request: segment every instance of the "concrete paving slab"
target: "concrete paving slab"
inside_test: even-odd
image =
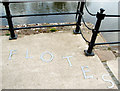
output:
[[[62,33],[46,33],[34,35],[26,36],[23,38],[19,38],[16,40],[9,41],[7,37],[3,37],[2,44],[2,51],[3,49],[2,56],[3,57],[2,64],[3,62],[2,69],[2,88],[5,89],[108,89],[108,86],[111,86],[111,83],[107,81],[107,82],[103,81],[102,77],[104,74],[108,74],[108,73],[101,62],[97,55],[96,55],[92,57],[86,57],[84,54],[84,49],[88,49],[86,48],[88,47],[86,43],[82,38],[81,35],[74,35],[70,32],[66,32]],[[45,62],[40,59],[40,57],[45,51],[49,51],[53,56],[53,60],[50,62]],[[93,78],[85,79],[81,68],[81,67],[88,66],[88,68],[83,69],[87,71],[89,67],[90,72],[85,73],[88,76],[93,76]],[[51,58],[50,54],[46,54],[43,58],[47,60]],[[15,50],[17,51],[13,51],[12,59],[10,61],[9,58],[10,52],[11,50]],[[71,57],[70,58],[71,63],[70,65],[66,58],[62,58],[68,56],[73,56]],[[26,53],[28,49],[28,56],[33,58],[27,59],[26,58]],[[110,76],[106,76],[108,77],[105,77],[106,80],[112,80]],[[111,89],[117,89],[116,85]]]
[[[0,35],[0,75],[1,73],[0,78],[0,91],[2,88],[2,37]]]
[[[119,56],[116,60],[107,61],[107,64],[110,69],[113,73],[117,79],[118,80],[120,81],[119,77],[118,79],[118,75],[120,72],[120,70],[118,70],[119,68],[118,64],[120,63],[119,58],[120,60]]]
[[[115,60],[116,58],[114,54],[113,55],[112,51],[108,50],[104,50],[96,49],[95,52],[103,63],[105,61]]]

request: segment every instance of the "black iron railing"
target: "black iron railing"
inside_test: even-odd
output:
[[[77,24],[68,24],[56,25],[52,25],[38,26],[26,27],[14,28],[13,25],[12,18],[20,17],[24,17],[37,16],[43,16],[58,15],[66,15],[75,14],[75,15],[80,13],[78,12],[71,12],[67,13],[69,12],[59,13],[46,13],[42,14],[44,13],[40,14],[33,14],[19,15],[11,15],[9,4],[14,3],[29,3],[27,2],[0,2],[3,3],[4,7],[5,5],[6,16],[0,16],[0,18],[6,18],[8,22],[9,28],[5,28],[1,29],[0,30],[9,30],[10,32],[10,36],[9,40],[16,39],[17,39],[17,36],[14,32],[14,30],[25,29],[37,28],[48,27],[53,27],[68,26],[73,26]],[[80,22],[79,20],[78,24]]]
[[[0,18],[6,18],[8,22],[9,28],[7,29],[0,29],[1,30],[9,30],[10,32],[10,38],[9,38],[10,40],[15,39],[17,39],[17,35],[14,32],[14,30],[25,29],[35,28],[50,27],[68,26],[72,26],[76,25],[76,29],[74,30],[73,31],[74,34],[81,34],[83,38],[86,42],[88,42],[89,45],[88,50],[86,50],[84,51],[86,56],[92,56],[95,54],[92,51],[94,46],[97,45],[112,44],[119,44],[120,42],[115,42],[99,43],[95,43],[98,33],[103,32],[120,32],[120,30],[99,30],[102,20],[104,20],[105,17],[120,17],[120,15],[108,15],[104,14],[104,12],[105,10],[101,8],[99,13],[98,11],[97,14],[93,14],[89,11],[87,7],[86,2],[78,2],[77,9],[77,11],[76,12],[66,13],[57,13],[41,14],[37,14],[21,15],[11,15],[10,9],[9,8],[9,4],[12,3],[22,3],[20,2],[0,2],[5,6],[6,16],[0,16]],[[70,24],[56,25],[52,25],[40,26],[24,27],[18,28],[14,28],[13,25],[12,18],[18,17],[22,17],[37,16],[41,16],[56,15],[68,15],[70,14],[76,14],[76,24]],[[89,28],[85,22],[83,17],[84,13],[83,10],[85,6],[86,11],[87,11],[90,15],[95,17],[96,15],[97,20],[95,26],[95,28],[93,29]],[[93,34],[92,35],[91,41],[89,41],[84,37],[80,28],[81,24],[81,21],[83,21],[84,25],[90,30],[91,30]],[[26,2],[21,2],[24,3],[28,3]]]
[[[83,35],[81,31],[81,34],[82,36],[85,41],[88,42],[89,45],[88,50],[84,50],[85,55],[88,56],[94,56],[94,53],[92,51],[94,46],[97,45],[113,44],[120,44],[120,42],[113,42],[99,43],[95,43],[98,33],[103,32],[120,32],[120,30],[115,30],[117,29],[111,30],[112,29],[106,30],[99,30],[99,29],[101,25],[102,20],[104,20],[104,18],[111,17],[120,17],[120,15],[108,15],[104,14],[104,12],[105,10],[101,8],[99,13],[98,11],[97,14],[93,14],[89,11],[87,7],[86,2],[84,2],[80,4],[83,4],[81,5],[82,9],[84,6],[86,10],[91,16],[96,16],[97,20],[95,26],[95,27],[96,28],[92,29],[89,27],[87,25],[84,20],[83,15],[83,11],[81,12],[80,13],[82,17],[81,18],[81,19],[86,27],[90,30],[92,31],[92,36],[91,41],[88,41]]]

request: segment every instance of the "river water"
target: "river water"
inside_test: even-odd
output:
[[[62,12],[75,12],[77,7],[77,2],[73,1],[61,2],[57,2],[48,1],[44,2],[38,2],[20,3],[14,3],[10,4],[10,8],[12,15],[32,14],[45,13]],[[61,15],[55,16],[56,15],[52,16],[41,16],[31,17],[13,18],[13,21],[14,25],[21,24],[41,23],[50,23],[71,22],[75,22],[75,15]],[[105,9],[105,14],[117,14],[117,16],[119,12],[118,7],[120,7],[120,3],[116,2],[87,2],[88,9],[93,13],[97,13],[101,7]],[[105,18],[102,22],[101,28],[99,29],[120,29],[120,23],[119,25],[120,19],[118,18]],[[104,37],[108,42],[113,41],[118,41],[118,33],[102,33]],[[86,22],[90,22],[94,24],[95,24],[96,20],[96,17],[93,17],[89,15],[86,11],[85,9],[84,11],[84,17]],[[0,4],[1,9],[0,11],[0,15],[5,15],[5,11],[3,6],[1,2]],[[2,21],[2,25],[7,25],[7,23],[6,19],[2,19],[1,21],[0,19],[0,24]]]

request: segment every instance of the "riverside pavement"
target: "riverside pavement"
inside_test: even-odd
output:
[[[107,70],[106,70],[101,61],[97,55],[90,57],[86,57],[84,54],[84,50],[88,49],[88,45],[79,34],[77,35],[72,34],[72,32],[57,32],[55,33],[42,33],[23,37],[16,40],[8,40],[8,37],[4,36],[2,36],[2,89],[109,89],[108,87],[113,86],[111,85],[113,84],[108,81],[104,81],[101,76],[108,74]],[[50,62],[45,62],[40,59],[40,57],[45,51],[49,51],[53,56],[53,60]],[[85,79],[84,77],[83,70],[80,68],[88,66],[88,68],[84,68],[85,71],[90,70],[90,72],[86,72],[85,76],[86,75],[89,76],[93,76],[93,78],[91,78]],[[12,55],[11,60],[9,60],[10,52],[12,50],[16,50],[14,55]],[[42,58],[46,59],[50,59],[51,55],[47,54]],[[71,67],[69,63],[66,58],[62,58],[69,56],[73,56],[69,58],[72,66]],[[28,55],[33,58],[30,58],[26,59],[26,50],[28,50]],[[103,78],[112,81],[112,79],[109,75]],[[114,87],[111,89],[117,89],[116,85],[114,83]]]

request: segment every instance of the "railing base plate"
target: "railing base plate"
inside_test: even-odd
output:
[[[73,30],[73,34],[81,34],[80,30],[79,32],[76,32],[76,30]]]
[[[88,56],[94,56],[94,55],[93,51],[92,53],[88,53],[87,50],[84,50],[85,55]]]
[[[11,37],[10,35],[9,40],[17,39],[18,36],[16,34],[15,37]]]

